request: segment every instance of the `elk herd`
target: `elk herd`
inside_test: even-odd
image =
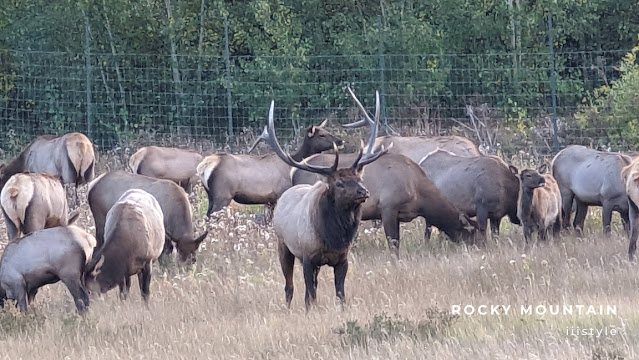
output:
[[[94,176],[95,156],[92,142],[82,133],[39,136],[8,164],[0,165],[0,200],[9,241],[0,260],[0,307],[8,299],[13,300],[21,311],[26,311],[41,286],[62,281],[72,295],[79,313],[87,310],[91,294],[104,293],[118,286],[121,299],[127,299],[133,275],[137,275],[142,298],[148,300],[153,263],[176,250],[179,263],[194,264],[199,246],[209,233],[195,234],[191,207],[187,195],[196,183],[201,183],[208,198],[207,218],[234,201],[241,204],[261,204],[273,208],[272,227],[277,236],[279,260],[285,281],[285,300],[289,308],[293,295],[293,271],[296,258],[302,263],[307,311],[315,301],[319,269],[326,264],[334,268],[336,298],[343,304],[349,252],[361,221],[380,220],[392,255],[399,257],[401,223],[420,217],[426,221],[425,240],[430,239],[432,226],[455,242],[484,242],[489,228],[492,235],[498,235],[503,217],[523,228],[524,242],[531,243],[534,232],[542,242],[551,229],[553,236],[570,227],[571,213],[576,212],[572,225],[579,234],[582,230],[589,205],[603,207],[603,233],[610,234],[613,210],[619,212],[629,239],[628,257],[633,261],[639,229],[639,158],[619,153],[603,152],[572,144],[559,152],[549,165],[543,164],[537,169],[518,169],[496,156],[483,154],[471,140],[457,136],[377,136],[380,113],[379,93],[373,119],[349,87],[348,91],[362,115],[362,120],[342,126],[349,128],[367,127],[371,134],[356,153],[339,153],[345,142],[325,128],[326,122],[306,129],[301,146],[292,154],[284,150],[276,138],[274,120],[275,105],[271,102],[266,127],[249,150],[249,154],[263,140],[273,151],[264,155],[216,153],[206,156],[191,150],[150,146],[140,149],[129,158],[130,172],[118,170]],[[66,188],[74,190],[70,198],[77,202],[77,186],[88,183],[87,199],[95,224],[95,236],[73,224],[79,214],[70,214]]]

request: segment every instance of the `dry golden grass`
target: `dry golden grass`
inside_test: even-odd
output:
[[[637,266],[627,261],[627,241],[617,226],[612,237],[601,236],[599,219],[595,213],[583,238],[566,235],[560,240],[537,246],[522,257],[521,229],[504,223],[502,237],[479,248],[436,241],[430,244],[422,243],[422,229],[419,221],[403,226],[402,259],[393,264],[381,232],[367,224],[360,230],[356,245],[350,256],[350,266],[346,282],[347,304],[342,312],[334,300],[333,274],[327,266],[321,270],[318,291],[318,306],[306,315],[304,309],[304,286],[300,264],[296,266],[294,299],[290,311],[284,306],[284,283],[277,258],[276,243],[272,229],[256,224],[250,212],[234,212],[206,225],[201,216],[206,206],[204,196],[194,197],[199,227],[208,226],[211,233],[201,249],[196,266],[186,269],[171,265],[164,268],[155,266],[148,309],[142,302],[136,284],[128,301],[120,302],[116,289],[92,301],[89,312],[84,318],[76,315],[71,296],[61,283],[43,288],[25,317],[10,306],[0,313],[0,347],[4,359],[335,359],[628,359],[639,358],[639,292]],[[509,304],[518,309],[521,304],[608,304],[617,306],[618,316],[521,316],[518,311],[506,316],[461,316],[453,318],[448,314],[453,304]],[[620,335],[599,337],[566,335],[566,328],[619,328]],[[93,232],[88,205],[82,203],[80,225]]]

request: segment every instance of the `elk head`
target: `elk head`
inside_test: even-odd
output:
[[[343,140],[333,135],[325,129],[328,119],[325,119],[320,125],[316,126],[314,125],[309,127],[306,132],[301,148],[304,154],[316,154],[333,149],[333,144],[336,144],[339,148],[343,147]],[[266,125],[261,134],[249,149],[248,153],[252,152],[261,141],[266,141],[268,137],[268,130]]]
[[[543,163],[537,170],[531,169],[526,169],[521,171],[519,177],[521,184],[522,189],[532,189],[544,186],[546,181],[543,175],[547,169],[547,165]]]

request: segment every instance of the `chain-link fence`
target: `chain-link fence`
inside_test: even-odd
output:
[[[301,128],[328,118],[333,118],[333,125],[353,120],[357,113],[344,87],[351,85],[364,104],[372,109],[376,89],[382,94],[383,122],[391,125],[385,130],[406,135],[440,135],[454,133],[468,136],[490,148],[514,151],[520,148],[542,155],[552,153],[555,133],[560,147],[572,143],[582,143],[599,147],[609,146],[611,128],[580,126],[574,116],[579,107],[588,102],[593,91],[619,77],[617,67],[625,52],[522,53],[478,55],[448,54],[394,54],[338,56],[258,57],[235,56],[224,52],[218,56],[176,56],[153,54],[74,53],[0,50],[0,132],[7,135],[0,139],[0,149],[13,154],[37,135],[78,131],[88,134],[100,149],[106,149],[146,134],[152,134],[154,139],[173,137],[211,140],[222,148],[241,151],[238,139],[248,128],[257,131],[265,124],[268,104],[272,98],[276,101],[277,128],[288,132],[282,136],[290,136]],[[615,137],[615,148],[633,149],[637,139]]]

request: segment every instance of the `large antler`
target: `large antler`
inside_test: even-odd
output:
[[[368,124],[371,129],[371,133],[369,138],[368,147],[366,151],[366,156],[371,156],[377,134],[377,130],[380,117],[380,100],[379,93],[380,92],[376,91],[376,99],[375,120],[371,119],[367,111],[358,99],[350,87],[347,87],[347,89],[357,105],[363,113],[365,118],[357,122],[343,125],[345,127],[352,127],[350,128],[359,127]]]
[[[248,153],[252,152],[258,144],[262,141],[268,141],[269,139],[269,135],[267,126],[264,126],[263,132],[261,134],[256,140],[253,144],[248,150]]]
[[[275,134],[274,123],[274,101],[272,101],[269,112],[268,121],[268,128],[265,129],[266,135],[264,140],[268,142],[277,155],[286,163],[290,166],[303,170],[324,175],[332,175],[337,169],[339,161],[339,156],[337,146],[334,142],[333,144],[333,148],[335,152],[335,159],[334,164],[330,167],[318,166],[307,164],[304,160],[300,162],[295,161],[288,152],[285,152],[280,146]]]

